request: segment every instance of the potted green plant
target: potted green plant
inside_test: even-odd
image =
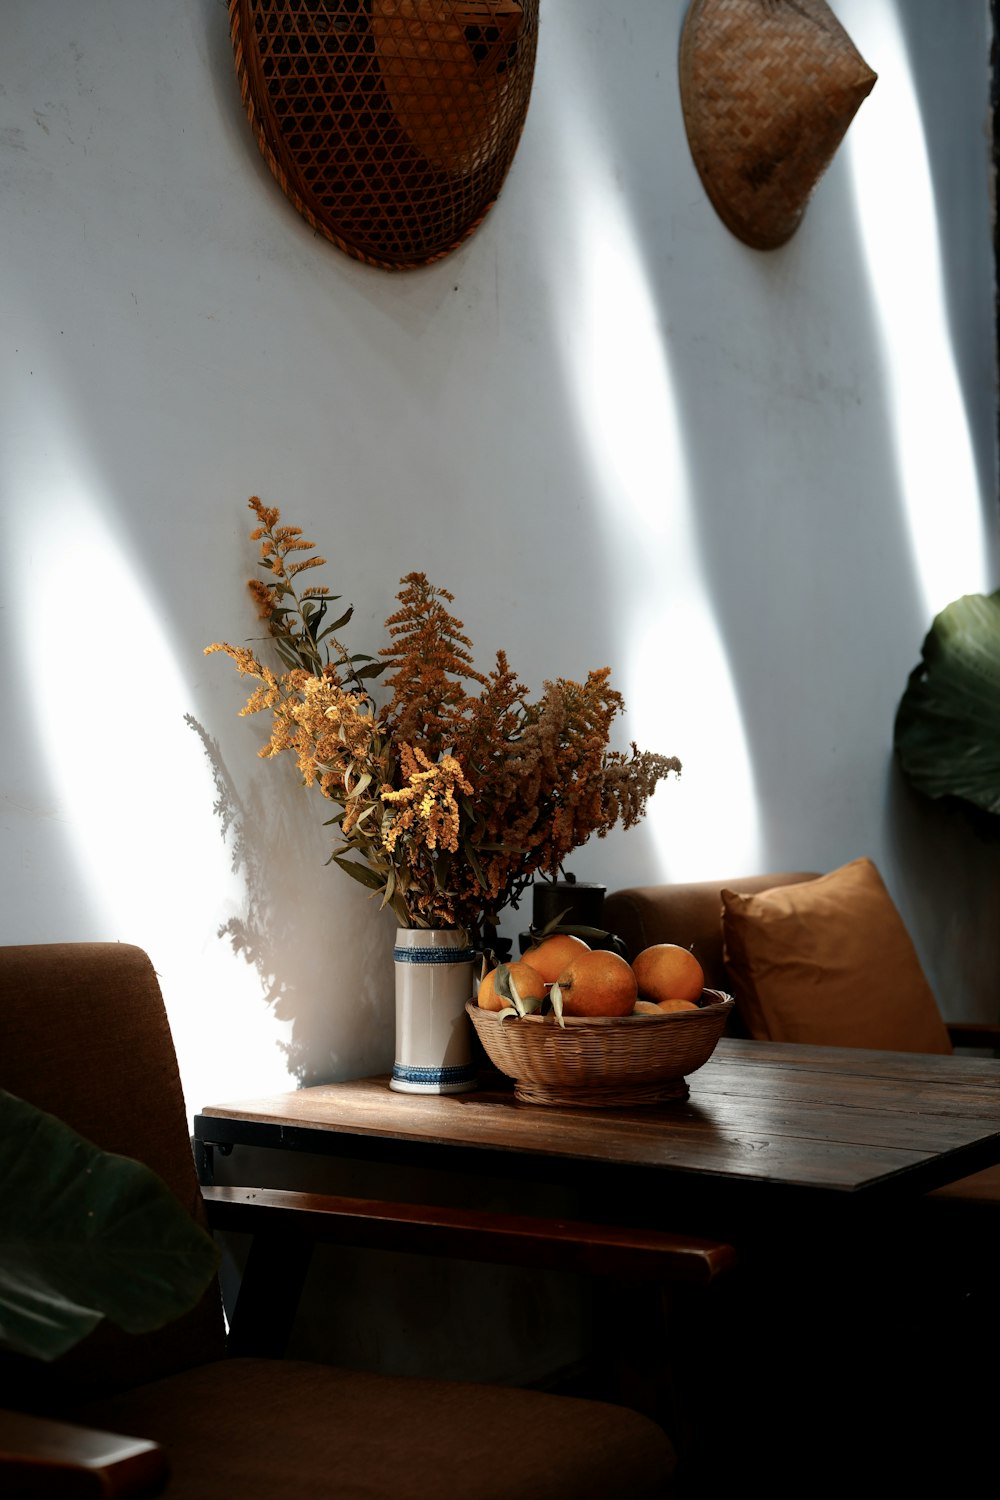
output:
[[[922,646],[921,660],[911,672],[894,720],[894,747],[902,773],[913,787],[930,798],[956,798],[974,809],[981,823],[985,814],[990,823],[1000,812],[1000,590],[987,595],[970,593],[952,602],[936,616]]]
[[[66,1352],[106,1318],[130,1333],[143,1333],[164,1325],[194,1307],[216,1273],[220,1254],[211,1236],[195,1223],[160,1178],[141,1162],[101,1150],[62,1121],[18,1097],[0,1089],[0,1344],[15,1352],[50,1362]]]

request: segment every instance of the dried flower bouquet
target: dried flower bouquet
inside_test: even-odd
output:
[[[489,674],[477,672],[462,623],[447,610],[454,597],[416,571],[401,579],[398,610],[385,621],[391,641],[375,656],[349,652],[336,635],[351,619],[352,608],[329,620],[337,596],[301,576],[325,563],[298,527],[281,525],[279,509],[249,500],[258,522],[250,537],[260,543],[259,564],[267,576],[248,585],[285,671],[273,672],[249,647],[215,643],[205,650],[229,654],[240,673],[259,682],[241,713],[269,712],[272,732],[259,754],[269,758],[290,750],[303,778],[337,809],[328,821],[340,834],[330,860],[380,896],[404,927],[459,927],[479,946],[494,931],[501,912],[539,875],[556,878],[566,857],[595,833],[602,838],[619,821],[626,829],[639,821],[659,781],[682,770],[678,759],[631,748],[628,754],[608,749],[612,722],[623,707],[622,696],[609,685],[609,668],[590,672],[584,684],[561,679],[545,683],[541,698],[532,703],[500,650]],[[386,673],[378,701],[372,685]]]

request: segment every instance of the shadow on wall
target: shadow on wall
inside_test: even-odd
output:
[[[981,164],[975,162],[960,144],[986,128],[981,116],[981,91],[971,86],[963,96],[941,88],[940,81],[944,69],[974,81],[985,76],[991,67],[984,15],[982,32],[971,26],[961,6],[941,6],[937,0],[908,0],[897,6],[897,16],[919,102],[935,202],[942,227],[940,250],[943,267],[943,292],[956,371],[970,423],[981,495],[987,510],[986,533],[995,543],[996,459],[992,437],[995,431],[996,378],[981,363],[981,327],[984,311],[980,278],[969,274],[970,243],[989,244],[992,195],[986,191],[991,146],[984,134]],[[969,177],[970,170],[981,170],[981,192]]]
[[[334,1081],[343,1074],[339,1058],[349,1056],[351,1077],[391,1070],[394,1032],[394,982],[391,935],[395,925],[390,914],[376,915],[363,891],[324,867],[328,854],[321,821],[303,844],[302,819],[288,815],[279,787],[271,783],[266,796],[255,786],[245,798],[234,782],[217,742],[190,713],[184,719],[202,742],[216,788],[215,812],[223,839],[231,844],[232,871],[242,876],[246,893],[245,911],[229,917],[218,929],[218,938],[228,940],[234,952],[257,970],[265,1003],[288,1029],[287,1039],[277,1042],[287,1059],[289,1071],[304,1087]],[[317,903],[316,882],[331,881],[330,904]],[[318,904],[326,919],[320,933],[312,928]]]
[[[724,228],[696,183],[675,92],[659,85],[662,127],[650,154],[648,117],[594,81],[595,117],[607,160],[638,164],[616,195],[648,327],[663,373],[661,406],[637,429],[626,404],[608,450],[626,456],[645,438],[650,479],[608,463],[603,495],[593,488],[595,511],[614,514],[613,545],[632,575],[644,564],[650,581],[636,593],[657,603],[641,621],[633,608],[617,610],[615,660],[633,661],[640,646],[655,642],[643,680],[656,688],[666,745],[682,759],[692,793],[704,766],[715,760],[680,859],[690,869],[717,849],[745,848],[735,863],[762,868],[812,867],[817,861],[813,766],[825,766],[846,730],[834,721],[842,692],[884,612],[885,557],[895,560],[891,581],[899,618],[917,629],[922,607],[908,557],[906,525],[884,394],[878,380],[879,350],[856,217],[841,164],[823,181],[823,204],[786,248],[766,254],[746,248]],[[703,700],[707,688],[713,696],[712,733],[695,746],[680,703]],[[676,43],[665,26],[659,36],[663,71],[676,69]],[[629,390],[634,365],[623,342],[616,377],[617,388]],[[834,687],[812,664],[834,660]],[[861,604],[845,612],[843,579]],[[592,442],[596,423],[581,428],[581,442]],[[679,233],[663,211],[676,203]],[[645,381],[632,406],[647,400],[651,382]],[[795,855],[792,841],[813,845],[811,853]],[[645,515],[633,502],[641,488],[647,496]],[[678,694],[678,675],[687,670],[690,686]],[[789,714],[788,685],[795,684],[794,714]]]

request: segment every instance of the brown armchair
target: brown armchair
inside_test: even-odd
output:
[[[228,1350],[219,1290],[215,1283],[192,1311],[152,1334],[130,1337],[106,1322],[51,1365],[0,1350],[0,1491],[52,1496],[156,1493],[163,1474],[152,1459],[166,1457],[168,1500],[330,1495],[342,1500],[437,1500],[441,1493],[490,1500],[641,1500],[670,1494],[676,1454],[661,1425],[622,1405],[505,1387],[387,1376],[243,1353],[256,1348],[278,1354],[283,1337],[272,1318],[256,1341],[243,1313],[289,1300],[266,1282],[242,1290]],[[411,1204],[391,1206],[344,1198],[238,1193],[217,1190],[206,1203],[196,1177],[173,1045],[154,970],[142,950],[123,944],[61,944],[0,949],[0,1086],[61,1119],[104,1150],[140,1159],[161,1177],[198,1223],[262,1232],[267,1246],[292,1245],[290,1265],[300,1262],[303,1235],[438,1254],[450,1242],[456,1255],[525,1264],[551,1264],[556,1246],[563,1264],[630,1280],[705,1285],[733,1262],[732,1249],[712,1241]],[[257,1263],[274,1276],[280,1260],[267,1253]]]

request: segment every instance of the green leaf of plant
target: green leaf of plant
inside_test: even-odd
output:
[[[954,601],[938,614],[922,645],[922,661],[911,673],[894,721],[894,745],[903,774],[913,786],[931,798],[955,796],[991,813],[1000,815],[1000,590],[989,595],[969,594]]]
[[[299,651],[282,636],[275,636],[274,643],[276,652],[284,665],[293,668],[301,664]]]
[[[463,854],[468,861],[479,884],[484,887],[486,883],[485,873],[472,845],[467,839],[462,839]]]
[[[214,1241],[192,1219],[159,1177],[138,1161],[102,1151],[63,1122],[15,1096],[0,1090],[0,1342],[20,1353],[51,1361],[74,1345],[105,1317],[131,1333],[158,1328],[194,1307],[216,1272],[220,1256]]]
[[[355,879],[370,889],[381,890],[384,884],[384,877],[368,867],[346,859],[338,855],[334,855],[333,860],[338,866]]]
[[[543,926],[537,930],[532,926],[532,936],[536,935],[540,937],[547,936],[555,932],[566,930],[561,927],[563,920],[573,908],[571,906],[567,906],[559,913],[553,917]]]
[[[529,934],[535,942],[540,942],[543,938],[556,934],[568,934],[580,937],[588,942],[603,941],[610,936],[608,931],[584,924],[567,924],[562,922],[559,917],[555,917],[541,927],[537,927],[533,924],[529,924]],[[572,908],[568,908],[561,915],[565,915]]]

